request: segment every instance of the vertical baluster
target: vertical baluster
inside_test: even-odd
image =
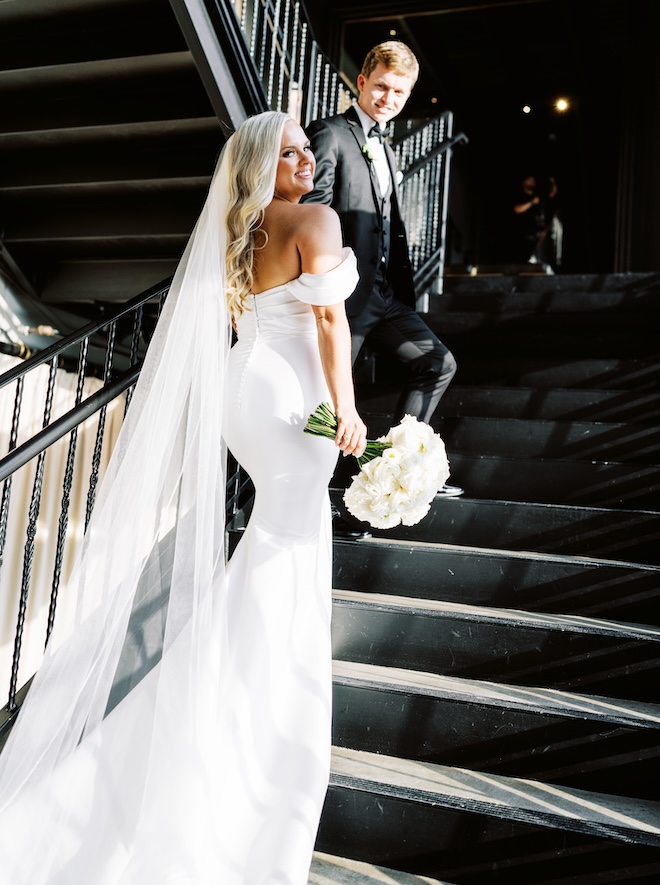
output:
[[[313,106],[311,109],[311,120],[321,116],[321,97],[320,93],[321,87],[322,60],[321,56],[317,51],[317,45],[315,40],[312,45],[312,52],[314,67],[314,75]]]
[[[140,305],[137,309],[134,314],[131,342],[129,359],[129,363],[132,367],[136,362],[137,350],[139,342],[139,338],[142,326],[143,314],[143,305]],[[125,416],[131,401],[134,387],[127,389],[124,413]]]
[[[332,69],[330,79],[330,90],[329,109],[329,113],[333,114],[337,113],[338,103],[338,78],[336,72]]]
[[[247,35],[246,19],[247,9],[247,0],[233,0],[235,12],[242,30]]]
[[[28,513],[28,523],[26,531],[26,543],[24,549],[23,567],[11,673],[8,702],[8,710],[13,710],[17,706],[15,702],[22,641],[25,623],[30,583],[34,559],[35,543],[43,482],[44,467],[46,451],[42,451],[37,458],[35,475],[30,505]],[[57,357],[53,357],[50,367],[42,428],[47,427],[50,421],[57,368]]]
[[[322,77],[323,87],[322,98],[321,115],[324,117],[328,115],[329,111],[329,65],[325,61],[322,66]]]
[[[257,64],[260,78],[264,83],[266,50],[268,39],[268,2],[265,0],[262,4],[261,11],[262,21],[260,27],[261,38],[258,45],[254,49],[258,49],[259,57]],[[255,56],[252,57],[256,60]]]
[[[312,99],[314,84],[313,69],[310,58],[308,56],[308,31],[307,26],[303,23],[301,27],[298,61],[298,74],[297,78],[299,91],[301,96],[301,109],[300,121],[302,126],[306,127],[312,118],[310,108],[310,102]],[[302,102],[306,102],[303,107]]]
[[[105,427],[107,404],[100,409],[89,483],[85,523],[86,530],[93,509],[100,468],[100,463]],[[104,374],[104,384],[109,382],[112,371],[112,365],[114,354],[114,348],[116,336],[116,323],[112,322],[109,327]]]
[[[296,1],[293,5],[293,18],[291,30],[291,44],[290,75],[287,106],[288,112],[293,117],[302,125],[302,97],[300,73],[298,69],[300,64],[301,52],[300,3]]]
[[[444,270],[446,254],[446,247],[450,174],[450,166],[451,154],[449,150],[443,156],[442,179],[442,189],[441,208],[439,220],[440,235],[439,250],[438,277],[438,294],[443,293],[444,279]],[[453,114],[450,112],[446,112],[443,134],[446,139],[450,139],[453,135]]]
[[[54,624],[61,573],[66,533],[68,527],[72,485],[77,446],[78,426],[74,426],[70,434],[64,477],[56,546],[54,569],[51,590],[46,636],[46,645],[52,632]],[[75,399],[75,406],[79,405],[82,400],[88,358],[89,340],[87,336],[82,342],[79,361]]]
[[[277,97],[277,110],[289,110],[283,107],[284,101],[284,85],[287,78],[287,74],[290,70],[288,57],[289,51],[290,5],[290,0],[285,0],[284,7],[283,20],[281,32],[282,33],[280,50],[281,54],[279,73]]]
[[[276,0],[271,21],[271,40],[269,61],[268,76],[267,94],[269,105],[273,107],[274,84],[278,47],[278,39],[280,12],[281,4],[280,0]]]
[[[8,475],[3,484],[2,498],[0,506],[0,572],[1,572],[4,559],[4,550],[5,546],[9,511],[11,495],[12,475]],[[11,429],[8,451],[8,454],[16,448],[18,431],[24,386],[24,374],[17,378]]]
[[[257,26],[257,20],[259,15],[260,1],[250,3],[251,18],[249,24],[247,20],[248,4],[246,0],[243,7],[243,16],[241,22],[242,27],[245,33],[249,48],[251,58],[254,59],[256,52]]]

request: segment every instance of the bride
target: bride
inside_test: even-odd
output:
[[[312,188],[315,162],[303,130],[286,114],[270,112],[249,118],[225,144],[205,204],[176,273],[66,593],[76,597],[75,618],[57,623],[41,665],[0,760],[0,885],[303,885],[306,881],[329,773],[331,697],[330,600],[330,515],[327,487],[338,453],[361,455],[367,431],[355,408],[350,362],[350,339],[343,303],[357,285],[355,257],[342,246],[339,219],[328,206],[298,203]],[[257,493],[248,527],[227,567],[224,546],[224,468],[227,445],[251,476]],[[304,422],[320,401],[333,402],[339,423],[335,442],[303,434]],[[231,324],[239,340],[230,348]]]

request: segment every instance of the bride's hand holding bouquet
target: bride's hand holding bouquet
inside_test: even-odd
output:
[[[419,522],[428,512],[436,493],[442,488],[449,476],[449,465],[444,444],[440,436],[428,425],[407,414],[399,424],[391,428],[386,435],[374,440],[368,440],[363,454],[357,458],[360,470],[344,494],[344,501],[349,511],[359,520],[369,522],[374,528],[387,529],[400,524],[413,525]],[[335,440],[337,432],[337,419],[330,405],[322,402],[309,418],[304,431]]]

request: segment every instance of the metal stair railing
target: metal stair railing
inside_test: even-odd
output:
[[[348,85],[314,39],[304,4],[296,0],[234,0],[234,6],[254,64],[271,108],[289,113],[305,127],[313,120],[345,111],[356,97],[354,90]],[[435,118],[418,123],[398,120],[390,124],[390,137],[402,175],[400,199],[401,209],[408,234],[411,258],[420,310],[427,309],[427,292],[442,293],[447,242],[447,229],[452,147],[468,141],[464,133],[454,137],[452,111],[446,111]]]
[[[354,94],[314,38],[304,4],[296,0],[234,0],[234,7],[258,76],[262,82],[270,109],[287,112],[305,127],[314,119],[341,112],[350,106]]]
[[[428,292],[442,294],[447,245],[452,150],[455,146],[469,141],[464,133],[453,135],[454,120],[452,111],[445,111],[438,117],[411,128],[400,137],[395,136],[393,146],[402,175],[400,186],[400,205],[407,231],[410,255],[418,298],[418,311],[428,310]]]
[[[71,497],[74,469],[81,469],[78,448],[78,430],[83,421],[98,412],[99,416],[89,471],[89,480],[85,504],[85,528],[93,509],[100,472],[108,404],[126,392],[126,409],[139,373],[146,344],[145,308],[149,306],[159,312],[170,283],[153,288],[123,305],[110,316],[87,325],[27,359],[0,376],[0,392],[14,390],[13,411],[8,452],[0,461],[0,481],[2,485],[0,504],[0,571],[4,565],[8,525],[12,504],[12,480],[19,469],[34,461],[34,476],[28,511],[18,609],[7,708],[9,715],[15,710],[18,687],[18,674],[35,557],[35,541],[44,485],[47,450],[58,440],[69,435],[59,511],[57,535],[50,588],[50,602],[44,646],[53,629],[72,502]],[[41,431],[17,446],[27,379],[41,367],[48,367]],[[58,381],[77,363],[74,407],[58,417],[53,415],[53,403]],[[83,396],[86,379],[101,374],[102,386],[92,394]]]
[[[91,323],[17,365],[0,376],[0,391],[10,396],[13,384],[13,409],[7,454],[0,461],[0,575],[4,564],[9,518],[26,519],[15,633],[7,705],[0,715],[0,740],[11,724],[24,693],[17,684],[35,563],[38,523],[47,468],[46,456],[50,445],[69,435],[58,511],[57,532],[49,591],[50,597],[44,647],[52,631],[55,619],[71,510],[74,470],[88,469],[89,477],[84,508],[86,529],[94,505],[106,432],[106,413],[110,404],[125,393],[124,416],[140,371],[150,334],[169,289],[169,279],[131,300],[100,321]],[[42,411],[41,430],[18,445],[27,379],[31,374],[45,367],[48,373]],[[33,465],[34,475],[27,513],[12,512],[12,481],[17,471],[29,464]],[[231,457],[228,466],[227,499],[227,521],[235,516],[245,497],[246,476],[239,471],[236,461]],[[53,415],[53,404],[58,382],[76,364],[74,406],[61,415]],[[99,416],[90,464],[80,464],[78,434],[81,423],[97,412]],[[101,374],[101,388],[85,396],[84,387],[86,379]],[[39,570],[43,574],[45,563],[39,562]]]
[[[91,463],[85,510],[85,527],[94,506],[105,433],[105,417],[109,404],[125,393],[127,409],[151,330],[169,288],[168,280],[126,303],[108,316],[77,331],[0,376],[0,391],[16,384],[8,452],[0,461],[0,576],[3,565],[11,503],[12,478],[18,469],[33,461],[35,465],[24,546],[18,610],[7,705],[0,718],[0,740],[12,720],[23,692],[17,684],[35,554],[35,544],[46,466],[46,452],[53,443],[69,434],[59,516],[45,643],[53,630],[70,509],[73,471],[78,462],[77,441],[79,425],[96,412],[100,413]],[[271,107],[287,111],[305,125],[313,119],[346,110],[355,96],[312,37],[303,3],[286,0],[212,0],[217,4],[224,2],[236,14]],[[402,210],[410,239],[411,255],[417,282],[441,278],[445,249],[451,146],[467,139],[463,135],[453,138],[451,111],[418,125],[398,121],[390,126],[392,142],[402,172]],[[30,372],[47,365],[48,375],[41,431],[18,446],[21,411],[25,382]],[[227,523],[236,517],[250,495],[250,481],[233,459],[229,459],[227,491]],[[53,418],[52,409],[59,371],[76,371],[75,406],[65,414]],[[102,388],[84,398],[84,381],[91,375],[101,376]]]

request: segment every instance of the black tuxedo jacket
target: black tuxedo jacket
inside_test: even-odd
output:
[[[343,114],[315,121],[306,128],[317,163],[313,191],[302,199],[306,202],[315,202],[330,205],[337,211],[341,219],[345,244],[351,246],[356,254],[360,281],[355,291],[345,303],[349,317],[357,317],[364,308],[372,294],[379,256],[382,217],[375,168],[362,149],[366,140],[357,112],[351,108]],[[391,202],[391,249],[388,267],[388,278],[393,286],[395,297],[414,309],[415,295],[405,230],[401,217],[396,192],[396,171],[394,154],[386,142],[385,149],[393,180],[393,190]]]

